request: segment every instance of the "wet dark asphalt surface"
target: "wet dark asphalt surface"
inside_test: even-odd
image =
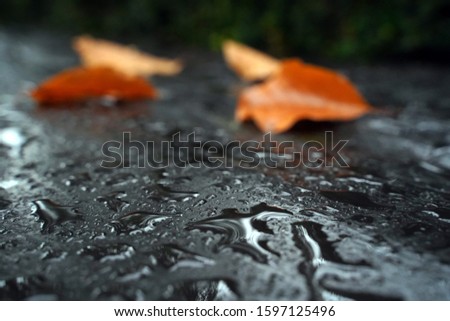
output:
[[[273,137],[278,141],[288,140],[300,145],[307,140],[323,140],[325,130],[332,130],[336,138],[349,140],[342,152],[350,167],[307,168],[303,166],[292,168],[259,166],[255,168],[227,167],[211,168],[192,159],[187,167],[139,168],[132,161],[129,168],[105,169],[100,166],[102,144],[109,140],[120,140],[123,132],[130,132],[134,140],[161,142],[180,132],[184,135],[194,132],[200,141],[216,140],[220,142],[260,140],[262,136],[252,124],[239,125],[232,121],[239,81],[226,67],[219,55],[184,53],[188,68],[178,77],[153,79],[161,94],[161,100],[110,107],[97,103],[78,108],[39,109],[22,93],[44,78],[77,62],[67,39],[40,32],[18,33],[2,31],[0,37],[0,299],[101,300],[227,300],[232,299],[307,300],[311,299],[338,300],[450,300],[450,75],[448,67],[423,65],[375,66],[349,66],[338,68],[354,81],[373,105],[380,106],[383,112],[350,123],[300,124],[293,131]]]

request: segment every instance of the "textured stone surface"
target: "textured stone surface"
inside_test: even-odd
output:
[[[65,67],[76,64],[76,59],[69,49],[68,40],[40,33],[22,34],[9,32],[0,35],[0,299],[209,299],[393,299],[397,300],[450,299],[450,95],[450,69],[442,67],[408,65],[400,66],[347,66],[338,69],[351,77],[373,105],[383,107],[383,111],[351,123],[337,124],[302,123],[287,134],[273,136],[278,141],[289,140],[300,144],[311,139],[322,140],[326,130],[334,130],[335,138],[350,140],[342,152],[350,166],[309,169],[304,167],[210,168],[193,160],[187,168],[137,168],[134,162],[130,168],[106,169],[100,167],[102,143],[121,138],[123,132],[130,132],[134,140],[162,142],[178,132],[186,135],[193,131],[201,141],[261,140],[261,135],[252,124],[238,125],[232,122],[238,82],[219,56],[208,54],[184,54],[189,66],[179,77],[153,80],[163,96],[159,101],[109,107],[96,102],[79,108],[38,109],[21,93],[37,81]]]

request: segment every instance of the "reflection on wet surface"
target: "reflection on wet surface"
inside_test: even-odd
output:
[[[220,243],[219,250],[227,247],[232,249],[236,252],[241,252],[252,257],[258,262],[268,264],[268,257],[275,251],[268,247],[265,234],[274,234],[268,225],[268,220],[288,220],[292,213],[282,209],[268,206],[263,203],[251,208],[250,213],[240,213],[233,209],[224,209],[221,215],[198,221],[192,224],[188,229],[196,229],[206,232],[210,231],[222,235],[223,239]]]
[[[201,54],[188,65],[186,72],[173,79],[155,79],[155,84],[166,93],[160,101],[106,107],[95,103],[75,108],[36,109],[25,97],[0,94],[0,299],[84,299],[179,300],[278,299],[389,300],[450,299],[450,242],[449,99],[447,90],[450,84],[448,70],[431,67],[401,67],[402,71],[384,67],[351,67],[347,71],[375,105],[392,105],[395,112],[380,113],[347,124],[298,125],[295,130],[274,137],[277,141],[290,140],[300,143],[322,137],[325,130],[333,130],[337,138],[350,140],[343,155],[351,167],[289,168],[259,166],[255,168],[211,168],[191,158],[187,167],[137,168],[131,156],[128,168],[101,168],[101,146],[106,140],[121,139],[123,132],[131,132],[134,140],[155,142],[156,153],[160,143],[178,132],[187,134],[193,131],[201,141],[261,140],[262,135],[250,123],[238,127],[233,121],[235,99],[230,89],[238,82],[218,58],[204,55],[210,60],[205,70]],[[66,52],[49,53],[42,49],[41,36],[27,41],[53,67],[24,69],[11,55],[0,61],[0,69],[7,63],[12,82],[37,81],[72,60]],[[5,42],[15,42],[9,35],[1,34]],[[422,87],[411,88],[411,78]],[[440,79],[439,85],[429,79]],[[5,55],[0,44],[0,57]],[[161,153],[162,158],[173,156]]]
[[[63,223],[64,221],[77,220],[81,220],[82,216],[75,211],[72,207],[66,206],[62,206],[48,199],[43,199],[34,201],[36,208],[36,214],[38,215],[39,219],[43,221],[42,230],[48,232],[52,230],[55,225]]]

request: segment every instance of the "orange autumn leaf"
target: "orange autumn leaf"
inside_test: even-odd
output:
[[[269,131],[277,133],[283,132],[289,129],[297,122],[301,120],[326,121],[347,121],[355,119],[371,111],[372,107],[368,104],[353,85],[343,76],[328,69],[303,63],[299,60],[291,59],[282,62],[280,71],[261,84],[244,89],[239,99],[235,117],[239,121],[254,120],[257,126],[264,132]]]
[[[132,77],[119,72],[110,68],[101,67],[91,68],[78,67],[78,68],[69,69],[55,75],[41,84],[31,92],[31,96],[41,105],[48,105],[83,101],[91,98],[98,97],[111,96],[119,100],[130,100],[151,99],[156,98],[157,94],[155,88],[144,79],[140,77]]]
[[[223,42],[223,51],[224,57],[228,65],[232,69],[242,78],[248,81],[252,81],[264,79],[280,70],[281,63],[280,61],[272,57],[254,49],[240,43],[230,40]]]
[[[89,67],[99,67],[97,66],[109,67],[132,76],[171,75],[178,74],[183,68],[182,64],[177,60],[156,57],[142,52],[132,47],[122,45],[109,41],[97,39],[87,36],[82,36],[74,38],[73,47],[80,56],[83,65]]]

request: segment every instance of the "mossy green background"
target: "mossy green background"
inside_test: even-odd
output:
[[[450,50],[450,0],[394,0],[388,1],[348,0],[312,0],[308,1],[282,0],[277,1],[245,0],[238,1],[224,0],[197,0],[186,1],[164,0],[96,0],[0,0],[0,25],[29,25],[61,30],[73,33],[90,33],[94,35],[119,39],[133,36],[145,36],[167,43],[186,44],[218,50],[223,39],[232,38],[268,51],[276,56],[292,56],[313,57],[344,61],[364,60],[407,59],[446,60]]]

